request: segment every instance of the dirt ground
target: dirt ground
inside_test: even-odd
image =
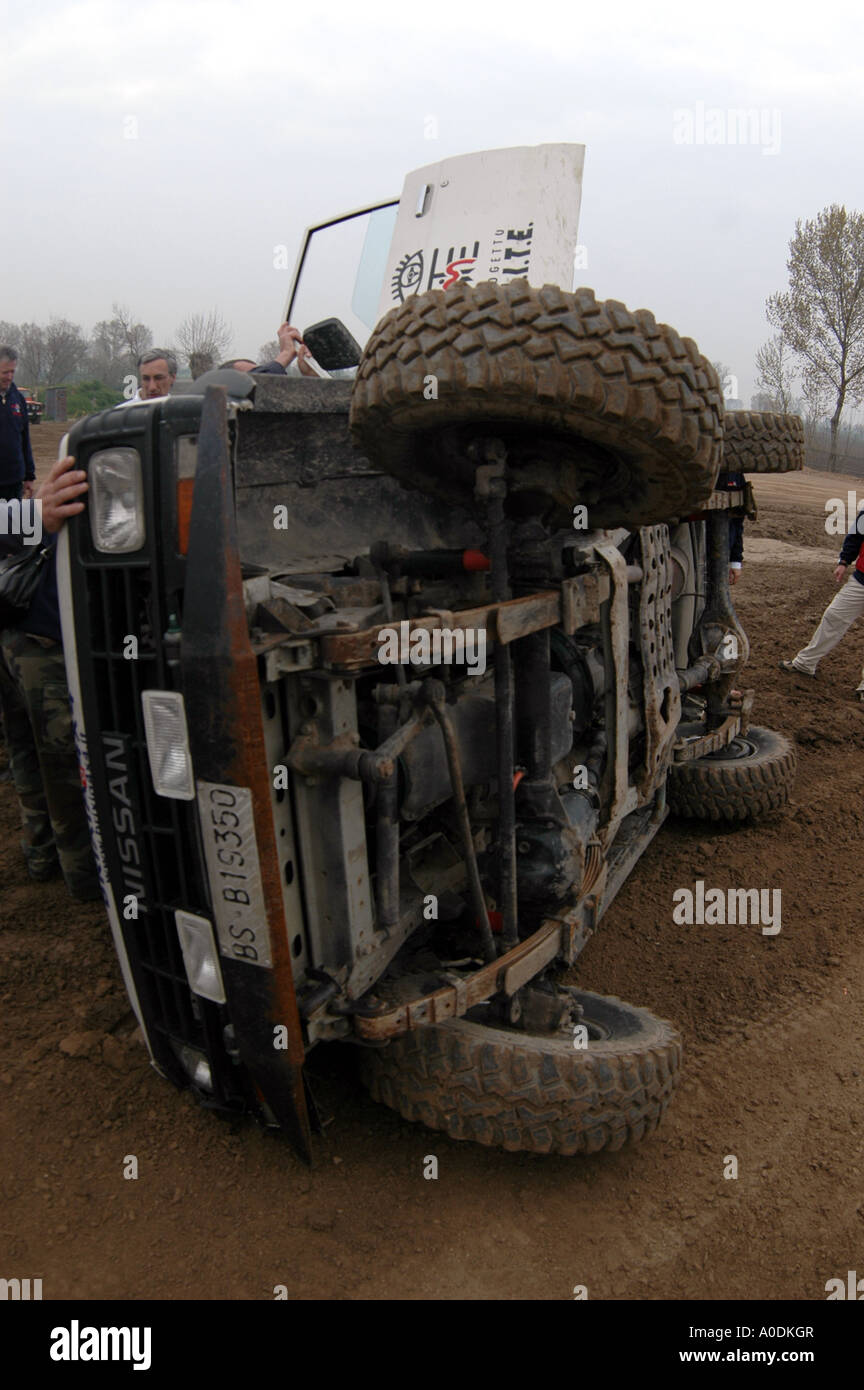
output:
[[[789,732],[798,745],[799,769],[794,805],[781,820],[734,831],[668,821],[611,908],[576,971],[583,986],[639,1003],[676,1022],[685,1040],[685,1079],[656,1136],[621,1153],[573,1160],[516,1155],[453,1142],[377,1106],[356,1086],[350,1051],[333,1047],[314,1056],[315,1087],[332,1118],[309,1171],[281,1140],[205,1111],[150,1070],[126,1000],[101,906],[76,907],[59,884],[31,885],[17,845],[17,813],[10,785],[0,783],[0,1185],[0,1273],[42,1278],[45,1299],[270,1299],[277,1284],[293,1299],[570,1299],[575,1285],[586,1285],[590,1299],[825,1299],[825,1281],[860,1267],[864,1254],[864,948],[860,924],[864,710],[852,694],[860,676],[861,632],[855,629],[811,681],[781,675],[776,663],[805,642],[833,591],[831,572],[839,541],[824,534],[824,500],[856,486],[856,480],[809,473],[755,481],[761,516],[747,531],[745,570],[734,595],[753,647],[746,683],[756,688],[756,722]],[[676,926],[671,894],[700,878],[709,886],[781,889],[782,931],[765,937],[757,926]],[[55,456],[59,430],[46,424],[34,431],[43,466]],[[438,1158],[438,1180],[424,1180],[424,1157]],[[129,1156],[138,1158],[138,1180],[123,1179]],[[738,1158],[738,1179],[723,1179],[730,1155]]]

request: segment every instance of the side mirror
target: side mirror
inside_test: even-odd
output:
[[[335,318],[329,318],[313,325],[303,332],[303,341],[319,365],[327,371],[331,371],[353,367],[359,364],[362,353],[362,349],[350,332],[341,321]]]

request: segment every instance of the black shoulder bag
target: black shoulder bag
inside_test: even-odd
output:
[[[51,546],[33,546],[0,562],[0,629],[14,626],[24,618],[34,597],[51,551]]]

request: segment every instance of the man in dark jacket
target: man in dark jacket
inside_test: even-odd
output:
[[[729,521],[729,584],[734,585],[741,576],[743,565],[743,517],[739,515],[731,515]],[[747,483],[742,472],[726,472],[719,475],[716,486],[720,488],[744,490]]]
[[[30,441],[26,400],[14,383],[14,374],[18,359],[17,352],[9,346],[0,346],[0,501],[32,498],[35,475],[34,461]]]
[[[29,610],[17,624],[0,632],[0,701],[9,749],[11,771],[21,809],[23,850],[31,878],[45,880],[61,869],[70,895],[83,901],[100,896],[92,854],[73,734],[61,636],[55,555],[56,536],[67,517],[84,510],[78,498],[87,488],[86,473],[71,470],[75,461],[69,457],[56,462],[39,492],[42,527],[51,550]],[[33,536],[36,503],[24,500],[19,509],[12,504],[0,527],[0,558],[16,553],[26,544],[21,532]],[[13,525],[17,518],[27,522],[26,527]]]
[[[845,584],[827,607],[817,628],[810,641],[791,661],[780,660],[780,668],[786,672],[815,677],[817,665],[821,659],[836,647],[855,620],[864,612],[864,508],[858,512],[854,528],[845,536],[833,577],[836,584],[840,585],[853,562],[855,567]],[[857,689],[859,700],[864,701],[864,670]]]

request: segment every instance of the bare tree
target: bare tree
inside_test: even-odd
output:
[[[836,468],[838,431],[845,404],[858,404],[864,397],[864,215],[854,212],[848,215],[844,206],[832,204],[817,215],[816,219],[796,223],[795,233],[789,244],[789,292],[770,296],[766,306],[768,321],[778,329],[815,383],[820,383],[833,402],[830,430],[829,472]]]
[[[262,364],[275,360],[280,350],[280,343],[276,340],[270,340],[269,342],[262,344],[259,350],[259,354],[258,361]]]
[[[44,353],[43,373],[46,383],[60,384],[79,374],[86,361],[88,345],[79,326],[53,316],[43,331]]]
[[[19,354],[18,377],[30,387],[35,387],[46,381],[46,354],[44,330],[40,325],[33,323],[21,323],[19,330],[19,334],[16,346]]]
[[[138,358],[152,346],[153,340],[152,332],[148,326],[135,320],[134,315],[127,306],[115,302],[112,306],[113,321],[108,321],[116,325],[123,338],[126,350],[133,366],[137,368]]]
[[[21,356],[21,346],[22,338],[21,325],[8,321],[0,320],[0,346],[8,346],[19,352],[19,360],[16,366],[16,377],[18,381],[29,385],[28,377],[23,374],[30,364],[24,362]]]
[[[214,369],[216,364],[215,358],[212,353],[204,351],[194,351],[188,354],[188,364],[192,378],[196,380],[205,373]]]
[[[88,357],[88,375],[115,390],[120,389],[126,376],[137,369],[128,347],[127,336],[120,321],[116,318],[98,322],[94,327]]]
[[[815,441],[819,421],[825,418],[828,409],[829,391],[823,378],[810,369],[805,369],[802,379],[802,402],[805,424],[805,436],[808,444],[812,446]]]
[[[134,314],[124,305],[113,303],[112,308],[112,317],[97,323],[94,328],[90,347],[88,369],[93,378],[99,380],[115,389],[119,389],[126,377],[137,372],[137,360],[152,345],[153,337],[150,327],[136,320]]]
[[[737,385],[734,393],[735,379],[728,365],[718,360],[719,361],[711,361],[719,380],[721,393],[725,399],[734,394],[737,394]]]
[[[2,324],[0,328],[16,330],[13,334],[0,334],[0,339],[17,349],[19,356],[17,378],[31,387],[47,384],[60,384],[79,376],[87,361],[88,343],[79,326],[53,316],[47,326],[34,323],[24,323],[20,325]]]
[[[193,379],[212,368],[218,359],[222,357],[233,337],[233,329],[226,324],[218,310],[214,309],[207,314],[193,314],[184,319],[176,331],[179,347],[189,366]]]
[[[796,375],[791,350],[781,334],[778,334],[756,352],[757,385],[772,402],[766,409],[782,413],[792,413],[794,397],[792,387]]]

